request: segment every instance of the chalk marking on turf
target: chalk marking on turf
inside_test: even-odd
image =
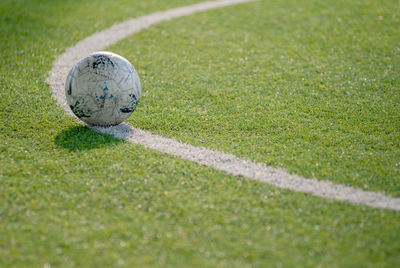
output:
[[[339,200],[355,204],[361,204],[377,208],[400,211],[400,198],[396,198],[380,193],[366,191],[347,186],[291,174],[281,169],[265,166],[259,163],[241,159],[233,155],[187,144],[181,143],[173,139],[158,136],[126,124],[122,124],[114,127],[101,127],[87,126],[93,130],[110,135],[116,138],[121,139],[172,155],[223,171],[229,174],[267,183],[277,187],[310,194],[329,199]],[[211,9],[253,1],[254,0],[219,0],[221,1],[204,2],[189,6],[172,9],[128,20],[96,33],[79,42],[57,58],[46,81],[50,84],[54,98],[67,114],[73,115],[66,102],[64,88],[65,79],[69,71],[78,60],[93,52],[102,50],[132,34],[149,27],[159,22],[176,18]]]

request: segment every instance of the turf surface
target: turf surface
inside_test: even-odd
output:
[[[397,7],[389,2],[376,4],[377,1],[349,3],[345,1],[304,1],[294,5],[292,1],[260,1],[250,4],[212,11],[158,25],[131,37],[112,47],[114,51],[126,55],[136,64],[144,83],[143,108],[129,121],[134,125],[162,135],[167,135],[185,142],[229,152],[235,155],[275,166],[280,166],[303,176],[329,180],[369,190],[386,192],[395,196],[400,196],[400,89],[399,36],[398,32],[399,20],[392,11]]]
[[[51,98],[49,87],[44,81],[55,57],[82,38],[124,19],[187,4],[194,1],[101,1],[14,1],[1,1],[0,6],[0,119],[0,256],[0,266],[39,267],[47,263],[56,266],[247,266],[393,266],[400,261],[400,214],[316,198],[233,177],[205,167],[95,133],[78,125],[59,108]],[[159,134],[285,168],[297,173],[399,196],[399,161],[399,59],[398,5],[397,1],[295,1],[260,1],[254,3],[207,12],[157,25],[121,42],[109,49],[130,59],[139,71],[144,89],[144,96],[130,123]]]

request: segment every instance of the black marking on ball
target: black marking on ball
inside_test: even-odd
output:
[[[81,106],[78,104],[80,104],[79,100],[77,100],[74,105],[70,105],[70,107],[73,112],[76,116],[80,118],[85,117],[91,117],[90,112],[90,111],[85,112],[82,108],[78,107]]]
[[[133,94],[129,94],[130,100],[130,104],[127,106],[119,108],[121,109],[119,110],[123,113],[130,113],[134,110],[135,110],[136,107],[138,103],[138,101],[135,95]]]
[[[108,56],[104,55],[95,55],[93,56],[94,60],[91,66],[95,73],[106,78],[111,78],[115,68],[116,68],[115,64],[114,63]]]
[[[122,107],[124,108],[120,108],[120,111],[123,113],[129,113],[133,111],[134,109],[126,107]]]
[[[68,90],[67,92],[69,96],[70,95],[72,94],[72,79],[70,79],[69,81]]]
[[[94,69],[99,68],[97,67],[104,65],[102,66],[109,64],[114,68],[114,64],[109,57],[108,57],[104,55],[97,55],[93,57],[95,57],[95,61],[93,62],[92,67]]]

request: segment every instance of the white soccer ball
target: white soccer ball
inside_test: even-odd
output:
[[[129,117],[135,109],[141,96],[141,87],[138,75],[134,68],[128,60],[116,54],[109,52],[96,52],[82,59],[72,68],[67,77],[65,86],[67,102],[73,113],[81,120],[90,125],[107,126],[119,124]]]

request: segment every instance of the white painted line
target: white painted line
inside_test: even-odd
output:
[[[343,185],[301,177],[276,168],[264,166],[262,164],[238,158],[234,155],[181,143],[175,140],[152,134],[125,124],[111,127],[101,127],[87,126],[95,131],[108,134],[116,138],[121,139],[188,160],[237,176],[241,176],[253,180],[264,182],[278,187],[325,198],[344,201],[349,203],[366,205],[372,207],[400,211],[400,198],[396,198],[380,193],[366,191]],[[107,47],[128,36],[159,22],[170,19],[189,15],[196,12],[252,1],[253,0],[223,0],[221,1],[205,2],[189,6],[172,9],[129,20],[113,26],[103,31],[94,34],[79,42],[75,46],[71,47],[56,60],[47,80],[51,87],[53,96],[59,105],[64,108],[67,114],[73,115],[66,103],[64,88],[65,79],[70,69],[79,59],[95,51],[103,50]]]

